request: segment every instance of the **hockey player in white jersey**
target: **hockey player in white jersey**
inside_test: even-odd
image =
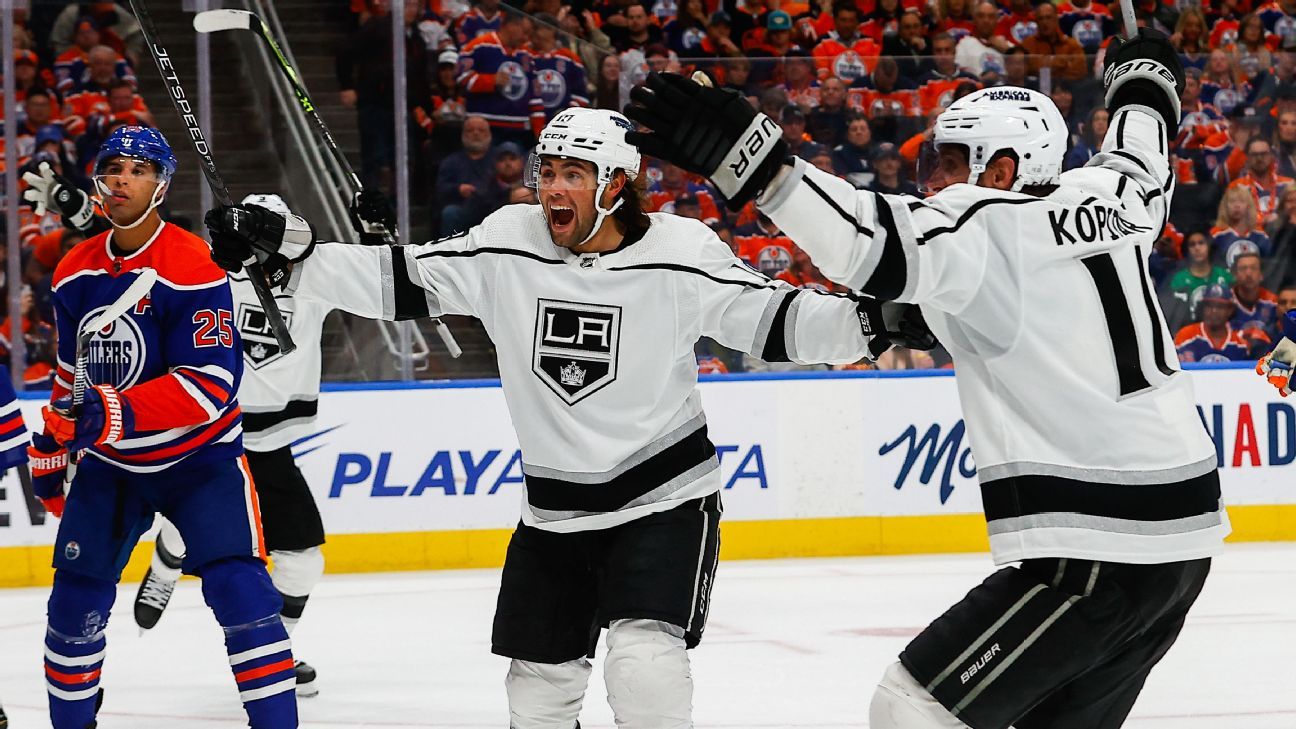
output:
[[[501,380],[521,448],[525,483],[522,517],[508,548],[492,635],[492,651],[512,659],[505,684],[513,729],[565,729],[576,726],[600,629],[608,628],[604,678],[617,725],[627,729],[691,728],[692,683],[686,651],[702,639],[717,560],[721,478],[698,391],[694,344],[703,335],[772,361],[854,362],[888,346],[877,301],[790,288],[741,264],[706,225],[687,218],[641,212],[640,153],[624,140],[631,123],[616,112],[579,108],[557,114],[542,133],[527,177],[537,189],[540,205],[507,205],[467,232],[425,245],[364,247],[314,241],[305,222],[250,206],[217,209],[207,215],[218,259],[238,262],[253,246],[297,260],[289,287],[297,299],[320,299],[364,317],[406,319],[454,313],[479,317],[496,346]],[[330,276],[340,266],[350,275]]]
[[[298,349],[287,355],[281,353],[246,272],[230,274],[236,323],[243,346],[245,369],[238,395],[243,413],[243,442],[259,501],[264,537],[273,565],[271,578],[283,601],[280,616],[290,635],[301,617],[311,591],[323,574],[324,558],[320,548],[326,539],[321,517],[311,492],[290,451],[293,443],[310,435],[317,411],[321,371],[321,339],[324,320],[333,308],[317,301],[300,300],[281,295],[276,298]],[[185,546],[176,527],[162,519],[150,568],[138,589],[133,614],[142,631],[154,628],[165,609],[180,575]],[[298,659],[294,665],[297,696],[310,697],[319,694],[314,667]],[[248,195],[243,201],[286,215],[291,211],[277,194]]]
[[[916,303],[953,357],[996,564],[1021,563],[994,573],[914,639],[884,675],[869,708],[872,729],[922,729],[969,726],[978,729],[1110,729],[1123,724],[1149,672],[1175,640],[1230,527],[1220,496],[1215,450],[1197,415],[1190,376],[1180,370],[1145,264],[1166,217],[1174,182],[1166,151],[1178,128],[1182,65],[1164,36],[1144,29],[1133,41],[1114,40],[1107,53],[1106,104],[1112,119],[1101,151],[1086,167],[1061,174],[1068,129],[1049,97],[1024,89],[997,87],[978,91],[953,103],[937,120],[934,136],[939,158],[928,200],[863,192],[786,154],[774,121],[752,110],[740,96],[672,75],[653,76],[634,93],[626,114],[652,130],[629,137],[645,152],[709,177],[734,206],[753,199],[833,280],[883,299]]]

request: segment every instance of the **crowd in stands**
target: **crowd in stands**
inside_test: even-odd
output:
[[[0,230],[0,254],[11,245],[21,246],[22,280],[0,285],[0,362],[9,364],[12,326],[9,305],[10,284],[20,287],[20,317],[25,346],[26,366],[24,378],[29,388],[48,388],[56,359],[50,291],[51,274],[62,256],[84,237],[63,224],[56,210],[39,217],[20,197],[26,185],[21,179],[22,172],[37,171],[43,162],[84,190],[91,191],[94,157],[103,139],[119,126],[129,124],[154,125],[152,114],[136,91],[135,69],[145,49],[137,21],[123,6],[110,2],[54,3],[19,3],[15,15],[17,23],[13,52],[16,118],[5,119],[5,104],[0,104],[0,126],[14,124],[19,185],[12,196],[6,189],[0,197],[0,210],[17,201],[19,228],[15,231]],[[0,133],[0,173],[6,168],[5,137]],[[0,280],[6,277],[0,262]]]

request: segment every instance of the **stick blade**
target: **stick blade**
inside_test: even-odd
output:
[[[202,33],[210,33],[228,30],[246,30],[251,29],[255,15],[248,11],[233,9],[220,9],[200,12],[193,17],[193,26],[196,31]]]
[[[141,268],[136,279],[118,299],[101,313],[86,323],[82,330],[82,335],[91,335],[103,329],[120,317],[148,294],[158,277],[157,269],[151,268]]]

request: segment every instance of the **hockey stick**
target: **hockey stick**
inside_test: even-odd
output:
[[[1125,32],[1125,39],[1133,39],[1137,34],[1137,24],[1135,12],[1133,5],[1134,0],[1120,0],[1120,5]]]
[[[158,276],[156,269],[150,268],[141,268],[137,277],[120,297],[99,314],[87,321],[77,334],[72,389],[71,412],[74,418],[79,415],[89,385],[87,369],[88,352],[90,340],[99,332],[106,328],[132,308],[149,293]],[[69,451],[69,483],[74,472],[70,469],[78,462],[79,451]]]
[[[313,126],[331,155],[337,162],[351,182],[353,196],[362,189],[363,184],[344,153],[340,149],[327,125],[319,115],[315,106],[296,71],[283,53],[270,30],[255,13],[236,9],[216,9],[197,13],[193,20],[193,28],[199,33],[212,33],[230,30],[244,30],[254,32],[262,41],[276,60],[281,71],[290,84],[304,113]],[[437,331],[452,358],[461,357],[462,351],[449,329],[439,318],[434,317],[433,321]],[[398,232],[394,229],[383,233],[393,245],[398,238]]]
[[[201,163],[201,170],[219,206],[230,206],[234,203],[217,168],[209,146],[168,52],[158,41],[158,35],[152,19],[141,0],[130,0],[130,6],[138,21],[143,35],[177,112],[186,127],[187,135]],[[254,254],[243,262],[249,273],[249,278],[281,350],[285,354],[292,352],[295,347],[260,263]]]

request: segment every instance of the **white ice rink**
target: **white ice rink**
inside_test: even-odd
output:
[[[991,571],[989,555],[722,562],[705,640],[692,654],[696,687],[695,718],[698,727],[864,727],[873,683],[910,637]],[[506,660],[489,654],[489,634],[499,572],[493,570],[328,576],[314,593],[294,639],[297,655],[318,667],[322,692],[300,702],[303,727],[507,727],[503,682]],[[1218,561],[1178,643],[1152,675],[1126,726],[1139,729],[1296,729],[1296,544],[1232,546]],[[197,582],[185,580],[157,629],[141,638],[129,615],[136,586],[123,586],[109,630],[109,652],[102,680],[108,697],[99,721],[100,729],[213,729],[244,726],[216,624],[201,600]],[[47,727],[41,657],[46,589],[0,590],[0,698],[15,729]],[[597,668],[581,719],[585,728],[613,727]]]

